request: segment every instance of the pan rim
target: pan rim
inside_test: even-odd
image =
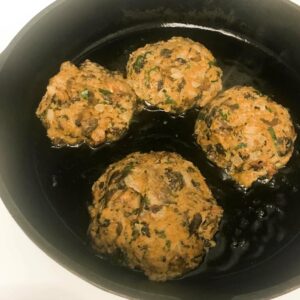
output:
[[[150,294],[137,289],[133,289],[123,285],[117,284],[110,280],[103,278],[101,284],[93,279],[93,274],[89,272],[88,268],[78,263],[54,245],[52,244],[33,227],[30,222],[17,206],[5,185],[1,174],[4,170],[1,170],[0,177],[0,197],[5,206],[17,224],[31,241],[42,250],[45,254],[67,270],[87,282],[105,291],[118,296],[133,299],[139,299],[147,297],[143,299],[150,299],[155,295],[159,300],[161,295]],[[45,15],[57,9],[65,3],[69,2],[69,0],[56,0],[31,19],[18,33],[0,55],[0,74],[10,55],[17,46],[22,38],[26,36],[37,23],[42,20]],[[265,299],[265,297],[277,297],[290,292],[300,287],[300,274],[291,279],[274,286],[266,288],[250,293],[248,293],[234,297],[233,299]],[[277,0],[284,4],[292,6],[300,11],[300,6],[288,0]],[[174,297],[164,297],[160,299],[174,299]]]

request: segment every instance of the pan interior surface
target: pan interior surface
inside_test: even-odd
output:
[[[269,298],[296,287],[300,282],[300,262],[297,258],[300,251],[300,200],[300,103],[300,67],[298,33],[300,11],[284,0],[223,1],[217,0],[156,1],[116,0],[64,0],[57,2],[31,22],[20,34],[4,54],[5,58],[0,64],[0,137],[1,147],[0,166],[1,174],[0,187],[2,199],[25,232],[47,253],[76,274],[101,288],[132,298],[145,299],[252,299]],[[280,170],[268,184],[256,183],[246,191],[241,189],[218,168],[209,162],[195,141],[193,132],[198,110],[194,108],[185,114],[175,117],[158,110],[146,109],[135,116],[129,130],[121,140],[92,149],[84,145],[76,148],[53,148],[42,125],[35,115],[35,111],[45,91],[49,78],[58,72],[60,64],[67,59],[78,65],[87,58],[113,70],[118,70],[124,73],[129,54],[136,49],[150,43],[168,39],[173,36],[188,37],[203,44],[212,51],[224,73],[223,77],[224,89],[237,85],[252,85],[289,109],[298,135],[293,155],[286,167]],[[92,201],[91,186],[111,163],[118,161],[134,151],[174,151],[193,162],[201,171],[219,204],[224,208],[224,217],[216,237],[217,246],[210,251],[200,267],[181,278],[163,283],[151,282],[140,272],[121,267],[114,259],[99,257],[92,252],[87,237],[89,219],[87,207]]]
[[[299,143],[297,142],[293,157],[286,167],[279,172],[269,184],[258,183],[246,191],[239,188],[218,168],[210,163],[195,142],[193,132],[198,110],[194,108],[185,114],[177,117],[158,110],[145,109],[135,117],[127,134],[119,141],[93,149],[84,146],[69,149],[65,148],[59,149],[52,148],[45,135],[45,131],[38,122],[32,131],[36,142],[35,155],[36,169],[44,190],[57,213],[64,221],[69,228],[83,243],[89,245],[86,234],[89,221],[87,207],[91,200],[91,186],[109,165],[136,151],[174,151],[193,162],[202,172],[219,203],[225,209],[220,231],[216,236],[217,246],[209,252],[203,264],[196,270],[186,276],[194,276],[199,279],[224,276],[253,267],[274,255],[288,244],[299,233],[300,221],[297,213],[300,209],[299,195],[300,169]],[[170,24],[151,25],[120,32],[102,40],[78,55],[73,60],[77,65],[87,58],[113,70],[118,70],[124,73],[129,54],[139,47],[149,43],[167,39],[173,36],[183,36],[201,42],[213,52],[219,64],[224,71],[224,89],[236,85],[251,85],[271,96],[283,105],[291,108],[296,101],[299,82],[292,72],[275,57],[258,46],[242,38],[223,32],[197,26],[182,24]],[[296,113],[291,109],[294,121],[297,122]]]

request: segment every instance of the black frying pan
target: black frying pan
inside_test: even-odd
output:
[[[1,56],[0,71],[0,131],[1,151],[0,162],[1,176],[0,187],[2,200],[24,231],[48,254],[70,270],[93,284],[117,294],[135,298],[150,299],[255,299],[275,296],[295,288],[300,285],[300,260],[298,256],[300,249],[300,189],[299,121],[300,110],[300,9],[286,0],[184,0],[127,0],[67,0],[56,2],[33,19],[19,34]],[[224,180],[221,172],[207,161],[195,143],[192,134],[197,111],[192,111],[182,118],[173,118],[162,112],[145,111],[136,117],[127,135],[121,141],[93,150],[83,146],[78,149],[54,149],[47,138],[44,129],[34,114],[36,108],[44,92],[49,78],[57,72],[62,61],[69,60],[78,63],[88,58],[109,68],[124,71],[129,52],[146,43],[168,38],[175,35],[186,36],[204,43],[215,55],[224,72],[224,86],[229,87],[236,84],[249,84],[272,96],[290,109],[298,134],[295,152],[287,167],[281,170],[269,184],[265,185],[257,183],[245,193],[237,188],[232,181]],[[144,151],[155,150],[177,151],[198,166],[225,212],[220,231],[216,237],[218,245],[207,256],[203,264],[197,269],[183,278],[165,283],[154,283],[146,279],[142,274],[119,266],[112,261],[102,259],[94,255],[89,248],[86,233],[88,222],[87,205],[91,199],[90,190],[92,184],[109,164],[136,150]]]

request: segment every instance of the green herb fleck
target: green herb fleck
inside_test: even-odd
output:
[[[146,56],[151,52],[146,52],[145,54],[141,55],[139,55],[133,65],[133,68],[136,73],[140,73],[141,69],[144,67],[146,60]]]
[[[212,67],[217,65],[217,64],[216,60],[211,60],[213,61],[209,61],[208,65],[209,63],[209,67]]]
[[[150,205],[150,200],[149,199],[146,195],[141,197],[141,201],[144,207],[149,207]]]
[[[265,109],[271,113],[273,112],[272,109],[271,109],[267,106],[265,106]]]
[[[165,239],[166,237],[165,231],[163,230],[159,230],[155,229],[156,236],[157,234],[160,238]]]
[[[197,120],[204,120],[205,118],[205,113],[204,113],[200,111],[197,117]]]
[[[269,127],[268,130],[269,134],[270,134],[275,145],[277,145],[277,139],[276,134],[273,127]]]
[[[87,89],[83,90],[80,94],[80,95],[83,99],[88,100],[89,96],[89,91],[90,90]]]
[[[112,92],[108,90],[99,88],[99,92],[106,96],[108,95],[112,95]]]
[[[194,187],[198,189],[200,189],[200,185],[201,187],[200,183],[192,179],[191,182]]]
[[[165,102],[166,104],[175,105],[176,103],[167,93],[164,89],[163,91],[165,96]]]
[[[159,70],[159,68],[160,67],[156,66],[152,68],[147,71],[145,75],[145,85],[146,87],[150,87],[150,76],[151,72],[153,72]]]
[[[228,114],[223,112],[222,110],[219,110],[219,114],[220,114],[222,119],[226,121],[228,120]]]
[[[121,112],[122,113],[126,112],[127,110],[118,103],[114,106],[116,106],[116,108],[118,108]]]
[[[248,147],[247,146],[247,144],[245,143],[240,143],[233,149],[238,150],[244,148]]]
[[[218,79],[214,80],[211,80],[211,84],[212,83],[218,82]]]
[[[149,228],[149,225],[147,223],[143,222],[142,225],[143,223],[143,228],[142,226],[141,231],[142,235],[146,236],[150,238],[151,236]]]
[[[106,104],[110,104],[112,103],[111,96],[113,93],[111,91],[104,89],[98,88],[100,89],[98,89],[100,93],[101,93],[104,100],[105,105]]]
[[[108,219],[104,219],[102,223],[101,224],[102,227],[108,227],[110,224],[110,220]]]
[[[247,99],[254,99],[254,98],[253,94],[252,94],[248,92],[244,94],[244,98]]]
[[[172,53],[172,50],[165,48],[160,51],[160,55],[167,58],[170,58]]]
[[[132,162],[131,162],[127,165],[126,165],[122,172],[123,175],[125,175],[123,178],[127,176],[132,171],[134,167],[134,163]]]

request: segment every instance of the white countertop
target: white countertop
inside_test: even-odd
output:
[[[0,200],[0,300],[91,300],[95,299],[108,300],[121,300],[121,298],[103,291],[85,282],[62,267],[50,258],[35,245],[23,232],[18,226],[10,215]],[[45,7],[55,1],[51,0],[10,0],[6,1],[2,0],[0,3],[0,53],[23,26],[36,14]],[[300,299],[300,289],[278,298],[276,300]],[[292,0],[299,3],[300,5],[300,0]]]

